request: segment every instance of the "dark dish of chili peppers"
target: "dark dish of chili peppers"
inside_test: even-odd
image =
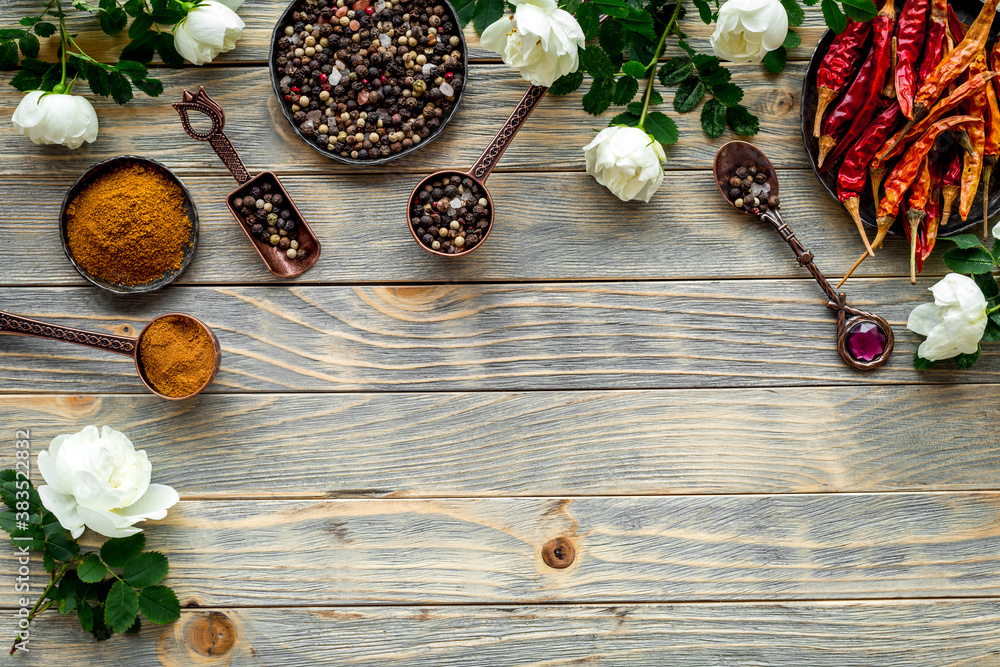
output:
[[[843,33],[824,37],[810,67],[803,94],[803,131],[820,180],[852,216],[866,249],[844,279],[880,247],[893,225],[909,239],[911,283],[933,248],[939,231],[946,232],[949,221],[981,218],[987,235],[992,194],[1000,197],[996,187],[991,194],[991,178],[1000,153],[1000,44],[993,24],[999,1],[937,0],[884,0],[876,17],[868,22],[849,21]],[[874,240],[870,242],[863,223],[878,227]],[[991,207],[1000,210],[995,197]]]

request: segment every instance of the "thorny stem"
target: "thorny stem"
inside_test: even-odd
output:
[[[66,75],[67,71],[67,58],[70,39],[66,27],[65,20],[65,16],[61,5],[61,1],[57,0],[56,3],[59,19],[59,24],[61,44],[61,54],[60,52],[62,72],[60,84],[65,86]],[[67,92],[64,88],[63,92]]]
[[[644,130],[644,123],[648,114],[648,110],[655,79],[655,67],[665,43],[666,37],[676,29],[676,26],[682,4],[682,0],[678,0],[672,15],[665,28],[651,61],[647,66],[649,73],[647,87],[645,93],[643,106],[638,125],[638,127]]]
[[[60,579],[77,559],[75,558],[68,562],[60,569],[53,571],[50,577],[50,582],[41,594],[27,617],[28,625],[39,614],[43,612],[53,605],[56,600],[46,599]],[[15,636],[14,642],[12,646],[9,654],[13,655],[17,650],[16,646],[18,642],[19,637]]]

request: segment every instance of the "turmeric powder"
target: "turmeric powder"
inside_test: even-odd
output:
[[[159,393],[172,397],[184,397],[192,395],[203,387],[209,380],[215,367],[215,345],[210,336],[198,322],[185,316],[171,315],[155,319],[142,334],[139,344],[139,361],[145,376]]]
[[[184,207],[184,193],[179,184],[154,166],[135,162],[129,162],[99,176],[81,190],[67,206],[67,235],[70,252],[80,267],[92,275],[114,284],[133,286],[148,283],[180,268],[185,251],[191,244],[192,222]]]

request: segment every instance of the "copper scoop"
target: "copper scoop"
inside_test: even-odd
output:
[[[212,330],[198,319],[188,315],[177,313],[170,313],[159,316],[150,322],[136,338],[97,333],[67,327],[27,318],[0,311],[0,332],[5,332],[73,343],[84,346],[118,353],[134,359],[139,377],[148,390],[160,397],[170,400],[181,400],[198,394],[212,382],[220,366],[221,350],[218,340]],[[152,324],[166,318],[182,318],[198,325],[208,334],[214,345],[214,357],[212,361],[212,371],[206,382],[193,392],[184,396],[169,396],[158,391],[150,381],[144,369],[139,343]]]
[[[182,124],[188,135],[199,141],[208,141],[214,150],[240,185],[226,198],[229,208],[268,269],[274,274],[283,278],[291,278],[300,275],[314,265],[320,255],[320,244],[274,173],[267,170],[252,178],[224,131],[225,115],[222,109],[201,86],[196,94],[185,89],[182,102],[171,104],[180,116]],[[255,237],[245,221],[241,218],[236,200],[252,195],[255,186],[283,196],[285,205],[290,208],[298,235],[297,239],[299,256],[290,259],[287,250]],[[200,134],[192,127],[188,115],[188,111],[198,111],[207,115],[212,123],[211,130]]]
[[[893,348],[894,340],[892,329],[884,319],[873,314],[847,306],[845,294],[836,292],[813,261],[813,255],[802,246],[776,209],[770,207],[755,207],[748,210],[737,208],[741,212],[756,216],[761,220],[770,223],[794,251],[800,265],[805,267],[814,277],[828,297],[827,307],[837,312],[838,337],[837,344],[840,355],[848,365],[861,370],[869,370],[882,365],[889,357]],[[753,166],[765,174],[770,196],[778,196],[778,180],[772,164],[758,148],[748,142],[734,141],[722,146],[717,153],[714,164],[714,173],[717,184],[724,198],[736,208],[735,201],[729,197],[730,179],[739,167]]]
[[[549,88],[531,85],[507,120],[469,171],[443,170],[435,172],[421,180],[416,186],[408,199],[407,210],[408,226],[414,239],[421,248],[435,255],[453,258],[466,255],[481,246],[489,235],[495,219],[495,211],[492,198],[486,186],[485,182],[507,147]],[[418,234],[418,229],[421,225],[420,219],[424,214],[424,202],[418,201],[418,196],[425,187],[443,179],[457,177],[460,182],[470,178],[480,192],[480,196],[487,201],[485,216],[487,223],[485,229],[474,232],[481,235],[476,244],[470,247],[464,247],[453,253],[443,252],[427,246]],[[461,228],[466,227],[460,223]]]

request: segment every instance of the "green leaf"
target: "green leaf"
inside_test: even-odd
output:
[[[649,97],[649,106],[653,107],[663,103],[663,98],[661,94],[654,89],[650,92]]]
[[[618,17],[623,27],[627,31],[652,39],[658,39],[659,36],[655,30],[652,16],[647,12],[630,8],[627,17]]]
[[[0,29],[0,39],[5,40],[14,40],[18,39],[24,35],[28,34],[26,30],[18,29]]]
[[[981,274],[990,273],[994,266],[992,257],[982,247],[963,248],[959,247],[948,251],[944,256],[945,264],[955,272],[966,274]]]
[[[166,575],[168,571],[168,559],[160,552],[144,552],[133,558],[125,565],[123,575],[127,583],[136,588],[144,588],[159,583]]]
[[[469,23],[472,19],[475,11],[476,4],[475,0],[455,0],[452,4],[456,11],[459,23],[459,27],[463,27]],[[142,0],[129,0],[129,2],[142,2]],[[126,11],[128,11],[128,1],[126,4]]]
[[[681,113],[685,113],[692,110],[700,103],[706,92],[706,85],[699,79],[693,77],[684,81],[678,88],[674,98],[673,105],[675,110]]]
[[[553,83],[549,90],[549,94],[558,96],[570,94],[579,88],[583,81],[583,73],[578,71],[573,73],[562,76]]]
[[[710,25],[713,21],[713,15],[712,10],[706,1],[707,0],[693,0],[693,3],[698,10],[700,19],[707,25]]]
[[[642,115],[643,101],[636,101],[627,105],[627,112],[632,114],[638,117]]]
[[[57,534],[49,536],[46,542],[45,548],[45,552],[55,560],[65,562],[70,560],[79,553],[79,545],[66,534]]]
[[[96,553],[90,553],[81,561],[77,567],[77,575],[82,582],[89,583],[95,583],[101,581],[108,572],[107,568]]]
[[[645,78],[646,72],[646,68],[644,64],[636,61],[628,61],[623,64],[622,69],[624,73],[633,77],[636,79],[641,79]]]
[[[991,317],[987,322],[982,339],[984,342],[997,342],[1000,338],[1000,323],[996,322]]]
[[[638,91],[638,82],[632,76],[624,75],[617,80],[612,100],[615,105],[625,105],[632,101]]]
[[[598,29],[598,37],[601,47],[609,54],[620,54],[627,47],[627,41],[624,30],[619,22],[616,19],[608,17],[601,23]]]
[[[144,617],[151,622],[158,624],[170,623],[178,619],[180,615],[180,607],[178,599],[172,590],[166,586],[159,585],[145,588],[139,594],[139,609]]]
[[[94,614],[93,609],[88,603],[81,599],[76,599],[76,608],[77,616],[83,630],[89,632],[93,631],[94,619]]]
[[[144,0],[126,0],[123,6],[123,10],[130,16],[137,17],[145,11],[145,4]],[[458,9],[458,2],[452,4]]]
[[[712,87],[711,91],[716,100],[725,106],[733,106],[739,104],[743,97],[744,93],[740,87],[732,83],[726,83]]]
[[[913,365],[916,370],[928,370],[934,367],[937,362],[931,361],[919,356],[919,354],[915,352]]]
[[[0,69],[11,69],[17,66],[18,62],[18,50],[14,42],[10,41],[0,41]],[[31,89],[31,87],[19,87],[12,79],[11,84],[19,90],[23,91]],[[26,74],[23,71],[18,74]]]
[[[101,546],[100,553],[101,558],[108,566],[117,568],[124,567],[127,562],[142,552],[145,545],[145,534],[140,532],[131,536],[123,538],[113,538],[108,540]]]
[[[503,16],[504,8],[504,4],[503,0],[477,0],[473,16],[474,25],[477,32],[481,33],[490,25],[497,21]]]
[[[584,96],[582,100],[584,109],[589,113],[596,116],[604,112],[610,106],[615,86],[614,80],[610,77],[605,78],[598,78],[593,81],[590,89]]]
[[[105,601],[104,620],[105,624],[118,633],[122,633],[129,629],[134,622],[138,612],[138,601],[136,593],[130,586],[121,581],[116,581],[112,586]]]
[[[45,38],[51,37],[58,30],[54,24],[47,22],[40,22],[34,25],[34,32],[40,37]]]
[[[108,11],[101,11],[99,14],[99,21],[103,32],[110,36],[115,35],[123,30],[128,21],[128,17],[122,8],[116,6],[112,9]],[[147,15],[143,14],[138,18],[134,20],[138,21]]]
[[[19,47],[21,52],[24,56],[32,58],[37,57],[39,53],[40,45],[38,38],[34,34],[28,33],[24,33],[18,40]]]
[[[834,0],[822,0],[821,7],[825,22],[829,28],[838,34],[843,32],[847,25],[847,18]]]
[[[708,86],[720,85],[727,82],[731,79],[731,72],[726,68],[722,66],[718,58],[700,55],[692,59],[698,70],[699,78]]]
[[[977,349],[976,353],[970,354],[960,354],[953,358],[957,366],[963,369],[968,369],[976,363],[980,357],[981,353],[981,349]]]
[[[587,2],[581,4],[576,13],[576,17],[579,24],[584,33],[585,41],[593,40],[597,34],[599,23],[599,12],[596,6],[592,2]]]
[[[665,145],[672,145],[676,143],[679,135],[677,127],[675,123],[670,117],[663,113],[654,111],[649,113],[646,118],[645,127],[646,131],[658,142]]]
[[[609,126],[624,125],[634,127],[638,127],[640,115],[627,111],[613,117],[609,123]]]
[[[96,6],[89,3],[84,0],[72,0],[72,6],[82,11],[91,12],[99,11],[99,7]]]
[[[786,34],[786,36],[782,46],[788,49],[792,49],[796,48],[801,45],[801,38],[795,31],[789,30]]]
[[[764,57],[762,62],[767,69],[773,73],[779,73],[785,68],[787,60],[787,50],[782,46],[775,50],[768,52]]]
[[[175,68],[181,68],[184,62],[183,58],[177,51],[174,44],[174,38],[172,34],[164,33],[160,33],[156,38],[155,43],[156,49],[164,63],[170,67]],[[150,54],[149,59],[153,56]]]
[[[694,74],[694,66],[690,59],[686,57],[675,57],[666,61],[660,68],[658,76],[660,81],[663,85],[675,85],[680,83],[690,77]]]
[[[23,26],[30,27],[38,23],[42,19],[39,17],[23,17],[19,20],[19,24]]]
[[[133,85],[141,91],[150,97],[158,97],[164,90],[162,82],[158,79],[141,79],[133,78]]]
[[[737,134],[743,136],[754,136],[759,130],[759,121],[757,117],[750,113],[748,109],[742,105],[733,105],[726,108],[726,118],[728,126]]]
[[[591,4],[593,4],[598,11],[599,14],[603,14],[615,18],[623,18],[629,16],[630,12],[628,7],[624,0],[592,0]]]
[[[709,137],[714,139],[720,137],[724,132],[726,125],[725,106],[716,99],[710,99],[705,104],[701,113],[701,123],[703,130]]]
[[[790,27],[797,27],[801,26],[805,17],[804,10],[801,8],[796,0],[781,0],[781,4],[785,8],[788,19],[788,23]]]
[[[872,0],[841,0],[844,12],[852,19],[859,22],[864,22],[872,19],[877,15],[878,9]]]
[[[56,564],[54,560],[47,553],[43,553],[43,566],[46,572],[52,572],[56,569]]]
[[[591,45],[580,51],[580,65],[583,70],[589,73],[596,79],[613,77],[615,70],[606,52],[596,45]]]
[[[171,5],[161,8],[157,8],[153,11],[152,16],[154,23],[162,25],[173,25],[181,21],[187,13],[178,7]]]
[[[973,278],[987,299],[992,299],[996,297],[1000,294],[1000,288],[992,275],[993,274],[974,274]]]
[[[982,242],[979,237],[973,234],[958,234],[958,235],[947,237],[943,237],[943,240],[954,242],[959,248],[966,249],[978,247],[982,245]]]
[[[134,40],[142,36],[151,29],[154,23],[152,16],[144,13],[134,19],[128,31],[128,35],[131,40]]]

